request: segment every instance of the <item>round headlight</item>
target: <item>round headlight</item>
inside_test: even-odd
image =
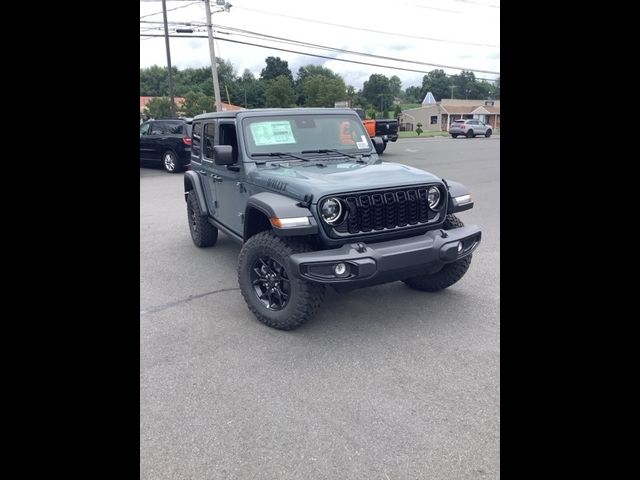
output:
[[[331,224],[337,221],[340,217],[342,213],[342,206],[340,200],[333,198],[328,198],[322,202],[320,210],[322,219],[327,223]]]
[[[428,190],[428,199],[429,207],[432,209],[436,208],[440,202],[440,200],[441,196],[440,191],[437,187],[431,186]]]

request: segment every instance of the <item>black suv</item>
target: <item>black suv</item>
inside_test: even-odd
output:
[[[140,125],[140,162],[161,162],[166,171],[170,173],[182,172],[189,164],[191,153],[191,121],[184,119],[166,119],[164,120],[154,120],[145,122]]]

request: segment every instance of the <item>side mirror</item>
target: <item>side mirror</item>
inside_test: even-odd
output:
[[[214,153],[214,160],[216,165],[230,165],[234,163],[233,154],[233,147],[229,145],[217,145],[213,147]]]
[[[375,136],[377,137],[372,137],[371,139],[374,145],[374,147],[382,147],[384,144],[384,142],[382,138]]]

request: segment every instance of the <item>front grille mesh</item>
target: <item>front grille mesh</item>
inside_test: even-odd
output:
[[[440,218],[437,212],[430,210],[428,206],[427,192],[428,186],[420,186],[411,188],[397,189],[390,191],[374,192],[358,194],[336,195],[346,203],[346,219],[340,224],[334,226],[336,232],[343,234],[360,234],[374,231],[389,230],[409,226],[427,224]],[[444,197],[440,206],[444,206],[446,202]]]

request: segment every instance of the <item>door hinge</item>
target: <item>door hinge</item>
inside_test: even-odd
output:
[[[214,207],[217,208],[218,208],[218,203],[216,199],[214,202]]]
[[[236,184],[238,187],[240,192],[242,193],[246,191],[246,190],[242,182],[236,182]]]
[[[244,215],[245,217],[244,213],[239,213],[240,219],[242,224],[244,224]]]

